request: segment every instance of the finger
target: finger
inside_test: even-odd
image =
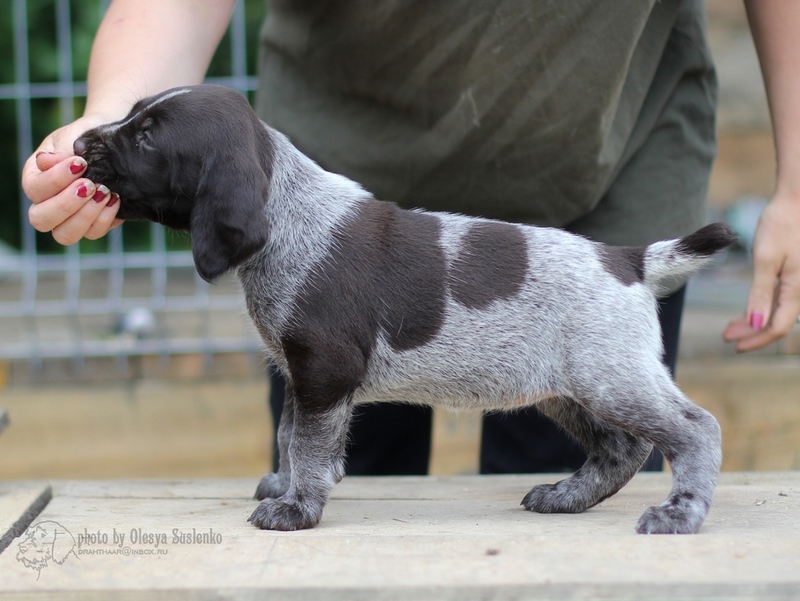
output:
[[[33,156],[36,167],[41,171],[47,171],[60,162],[72,156],[65,153],[60,153],[52,151],[40,151]]]
[[[68,157],[55,164],[48,165],[57,155],[41,154],[37,157],[31,157],[23,169],[22,184],[24,190],[29,199],[35,203],[53,198],[78,179],[86,171],[87,164],[84,158],[74,156]],[[39,167],[40,163],[45,169]]]
[[[107,188],[101,185],[97,189],[92,199],[79,208],[76,212],[52,229],[53,238],[61,244],[66,245],[73,244],[86,236],[106,208],[112,196]],[[113,207],[107,210],[114,212],[108,220],[110,224],[117,209]]]
[[[763,326],[756,329],[752,326],[753,318],[746,315],[730,322],[723,333],[723,339],[727,342],[736,342],[736,350],[739,352],[745,352],[750,350],[754,350],[761,347],[760,341],[765,337]]]
[[[80,179],[72,184],[45,202],[35,203],[30,206],[28,215],[30,223],[38,232],[49,232],[76,213],[86,204],[92,202],[98,189],[92,181],[85,179]]]
[[[800,289],[783,285],[778,292],[778,302],[774,310],[770,321],[763,329],[740,339],[736,347],[738,351],[745,352],[762,348],[780,339],[790,332],[797,322],[798,315],[800,315]]]
[[[779,265],[771,263],[756,265],[753,280],[747,303],[747,313],[749,324],[754,330],[760,330],[770,322],[773,305],[775,301],[776,285],[779,275]]]
[[[112,197],[107,201],[104,207],[98,216],[83,236],[88,239],[95,240],[104,236],[112,229],[122,223],[122,220],[116,219],[116,215],[119,208],[119,198],[117,194],[112,193]]]
[[[745,337],[753,335],[756,331],[750,325],[750,321],[747,315],[744,315],[730,322],[723,333],[723,339],[728,342],[732,342],[740,340]]]
[[[768,323],[771,316],[771,309],[776,295],[775,277],[769,276],[769,269],[756,270],[748,298],[746,314],[730,322],[723,333],[723,340],[730,342],[741,342],[752,338],[761,332]],[[750,350],[750,345],[746,343],[737,345],[737,350]],[[770,290],[769,295],[764,290]]]
[[[753,278],[747,302],[747,314],[750,326],[754,330],[760,330],[770,322],[772,311],[776,301],[777,287],[783,265],[784,255],[772,249],[774,245],[759,241],[754,250],[753,264],[754,268]]]

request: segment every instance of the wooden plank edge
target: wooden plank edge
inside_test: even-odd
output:
[[[0,534],[0,554],[2,554],[15,538],[21,535],[42,512],[52,499],[52,487],[48,484],[42,492],[10,527],[5,533]]]
[[[13,591],[14,598],[19,601],[45,599],[49,601],[104,601],[111,596],[118,601],[262,601],[269,593],[284,601],[307,601],[321,599],[328,601],[417,601],[421,599],[436,599],[440,601],[516,601],[523,599],[534,601],[591,601],[612,599],[616,601],[673,601],[677,599],[701,599],[708,601],[794,601],[800,591],[800,583],[731,584],[727,583],[691,584],[679,584],[585,583],[578,582],[571,584],[516,584],[489,586],[430,586],[342,588],[288,588],[278,587],[260,588],[156,589],[95,590],[89,589],[26,591]]]

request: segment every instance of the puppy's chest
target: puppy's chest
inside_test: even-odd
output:
[[[282,268],[269,260],[261,260],[242,266],[238,273],[244,294],[248,313],[272,356],[277,358],[281,351],[281,337],[289,327],[294,309],[296,296],[302,284],[302,278],[300,274]]]
[[[270,240],[263,250],[238,268],[238,276],[242,286],[249,315],[266,345],[270,356],[280,364],[284,363],[282,341],[290,329],[303,319],[298,310],[299,299],[306,297],[309,286],[313,286],[313,274],[319,270],[318,266],[330,255],[330,235],[323,232],[307,231],[305,236],[300,236],[293,230],[286,234],[276,223]]]

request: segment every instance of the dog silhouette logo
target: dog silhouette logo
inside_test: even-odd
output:
[[[26,567],[37,571],[37,581],[42,570],[52,562],[60,565],[64,563],[71,554],[77,556],[75,549],[76,544],[73,535],[63,526],[57,522],[48,520],[39,522],[29,527],[24,537],[18,544],[18,551],[16,559]]]

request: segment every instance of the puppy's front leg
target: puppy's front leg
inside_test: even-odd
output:
[[[291,381],[287,378],[284,402],[277,431],[277,442],[279,458],[279,467],[278,472],[267,473],[261,480],[255,494],[255,499],[260,501],[266,498],[276,498],[286,494],[290,484],[291,467],[289,449],[294,423],[295,405],[296,401],[295,394]]]
[[[296,399],[294,403],[294,416],[287,456],[291,468],[288,488],[284,494],[277,498],[264,498],[248,520],[259,528],[286,531],[310,528],[318,524],[332,487],[344,476],[345,445],[352,409],[349,397],[324,410],[311,408]]]

